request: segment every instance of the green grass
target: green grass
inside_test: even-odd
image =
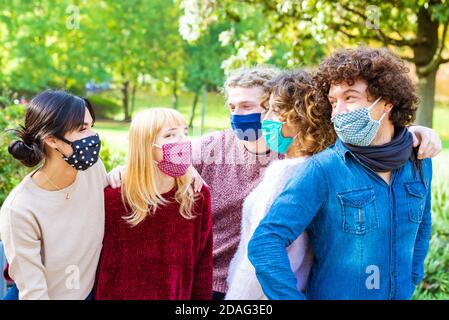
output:
[[[224,97],[219,93],[214,93],[208,92],[205,99],[206,113],[204,127],[205,130],[214,130],[227,128],[228,124],[227,120],[228,116],[228,112],[225,103]],[[163,107],[172,108],[173,104],[172,97],[153,94],[147,91],[138,91],[136,95],[134,115],[139,112],[147,108],[156,107]],[[187,121],[189,120],[194,98],[194,93],[184,93],[179,96],[178,105],[178,109],[185,117]],[[200,127],[201,123],[201,106],[202,98],[200,95],[195,114],[195,120],[193,123],[194,127]],[[115,101],[120,103],[120,92],[116,91],[104,93],[103,96],[114,99]],[[114,120],[122,120],[124,116],[123,112],[119,112]]]
[[[449,149],[449,101],[445,101],[445,103],[438,101],[434,112],[434,128],[440,136],[443,142],[443,149]]]
[[[101,138],[109,144],[111,151],[116,152],[122,151],[125,152],[127,151],[128,141],[128,137],[129,123],[116,121],[96,121],[94,129],[100,134]]]
[[[201,128],[201,96],[200,98],[197,107],[193,124],[193,129],[189,131],[192,137],[197,137],[209,131],[221,130],[229,127],[229,112],[225,106],[224,97],[219,93],[207,93],[205,102],[205,119],[203,131]],[[129,127],[129,123],[118,121],[98,121],[96,125],[98,131],[104,138],[110,142],[113,149],[117,149],[126,150],[127,142],[127,134]],[[443,142],[443,149],[449,149],[449,101],[442,102],[437,101],[434,115],[434,128],[439,134]],[[163,107],[172,108],[172,98],[169,96],[163,96],[152,94],[146,91],[139,91],[136,95],[136,102],[134,115],[140,111],[152,107]],[[192,93],[182,93],[179,98],[179,106],[178,110],[183,114],[187,121],[189,120],[194,97]],[[108,97],[118,100],[120,96],[119,92],[114,91],[107,93]],[[115,120],[120,120],[124,118],[123,113],[118,113]]]
[[[193,128],[189,130],[190,137],[198,137],[208,132],[225,129],[229,127],[229,112],[225,106],[225,102],[223,96],[218,93],[207,93],[205,101],[205,114],[204,127],[201,129],[201,115],[202,97],[200,97],[197,106],[193,123]],[[110,146],[112,152],[123,151],[127,150],[129,123],[121,121],[124,117],[123,112],[116,116],[115,121],[97,121],[95,126],[97,131]],[[134,117],[138,112],[147,108],[158,107],[163,107],[172,108],[172,98],[169,96],[160,96],[143,91],[136,94]],[[194,95],[191,93],[185,93],[179,96],[179,102],[178,111],[180,111],[188,122],[190,118]],[[119,99],[119,92],[109,92],[107,96],[116,100]]]

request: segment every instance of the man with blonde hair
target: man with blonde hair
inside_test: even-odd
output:
[[[214,260],[213,299],[223,299],[227,290],[227,280],[229,264],[237,249],[240,239],[242,205],[245,198],[258,184],[263,172],[272,160],[284,158],[279,154],[269,150],[261,133],[261,122],[266,111],[264,102],[268,100],[269,90],[266,83],[278,75],[281,71],[275,67],[265,66],[258,66],[250,68],[244,68],[233,71],[226,80],[223,90],[230,113],[231,129],[212,133],[205,135],[193,142],[193,163],[195,168],[210,187],[212,195],[212,200],[214,247],[213,254]]]

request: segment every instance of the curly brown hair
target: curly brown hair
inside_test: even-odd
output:
[[[271,108],[279,113],[279,118],[284,121],[289,125],[298,129],[299,133],[293,143],[295,152],[312,155],[325,149],[335,142],[336,135],[331,122],[331,111],[327,97],[325,96],[317,89],[309,72],[302,70],[284,72],[279,76],[268,82],[271,92],[269,100]]]
[[[419,100],[415,92],[415,87],[411,79],[407,74],[411,71],[400,58],[386,48],[375,49],[366,47],[361,47],[356,49],[349,49],[339,50],[324,60],[319,66],[315,76],[318,88],[326,95],[328,95],[331,84],[347,83],[351,86],[356,80],[361,79],[367,82],[367,89],[370,96],[375,98],[380,97],[394,106],[389,115],[390,120],[395,126],[403,127],[413,123],[416,117],[417,104]]]

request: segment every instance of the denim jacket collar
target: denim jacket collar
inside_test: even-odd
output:
[[[339,157],[345,162],[346,162],[346,155],[347,153],[352,154],[352,152],[344,145],[343,141],[339,138],[337,138],[335,145],[335,149]]]

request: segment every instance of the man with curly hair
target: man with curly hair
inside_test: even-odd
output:
[[[228,290],[227,278],[230,263],[237,250],[240,241],[242,224],[242,207],[245,199],[256,187],[260,183],[265,171],[272,162],[284,158],[284,154],[270,150],[261,132],[261,122],[267,113],[271,88],[274,80],[283,71],[271,66],[258,65],[253,67],[234,70],[228,75],[224,87],[224,92],[230,116],[230,128],[225,130],[210,133],[192,141],[193,161],[194,167],[211,189],[212,200],[214,248],[213,253],[214,262],[213,279],[213,298],[219,300],[224,298]],[[415,136],[417,146],[419,143],[424,157],[431,157],[436,155],[439,151],[440,140],[433,130],[416,125],[412,130]],[[113,180],[112,186],[116,187],[121,185],[121,175],[118,169]],[[329,118],[331,114],[330,110],[321,115]],[[314,111],[318,113],[326,107],[321,106]],[[303,127],[307,127],[307,123],[303,123]],[[303,119],[302,115],[298,114],[299,118]],[[333,131],[330,135],[336,135]]]
[[[249,259],[255,267],[259,282],[269,299],[409,299],[424,276],[424,260],[428,250],[431,227],[431,193],[432,163],[430,159],[422,159],[413,147],[413,139],[406,126],[414,121],[418,98],[403,61],[386,49],[359,48],[337,52],[321,63],[316,74],[317,84],[328,96],[332,111],[332,122],[338,137],[335,144],[311,158],[297,170],[256,230],[248,246]],[[306,293],[298,292],[295,275],[291,271],[286,249],[304,230],[308,232],[315,257]]]

